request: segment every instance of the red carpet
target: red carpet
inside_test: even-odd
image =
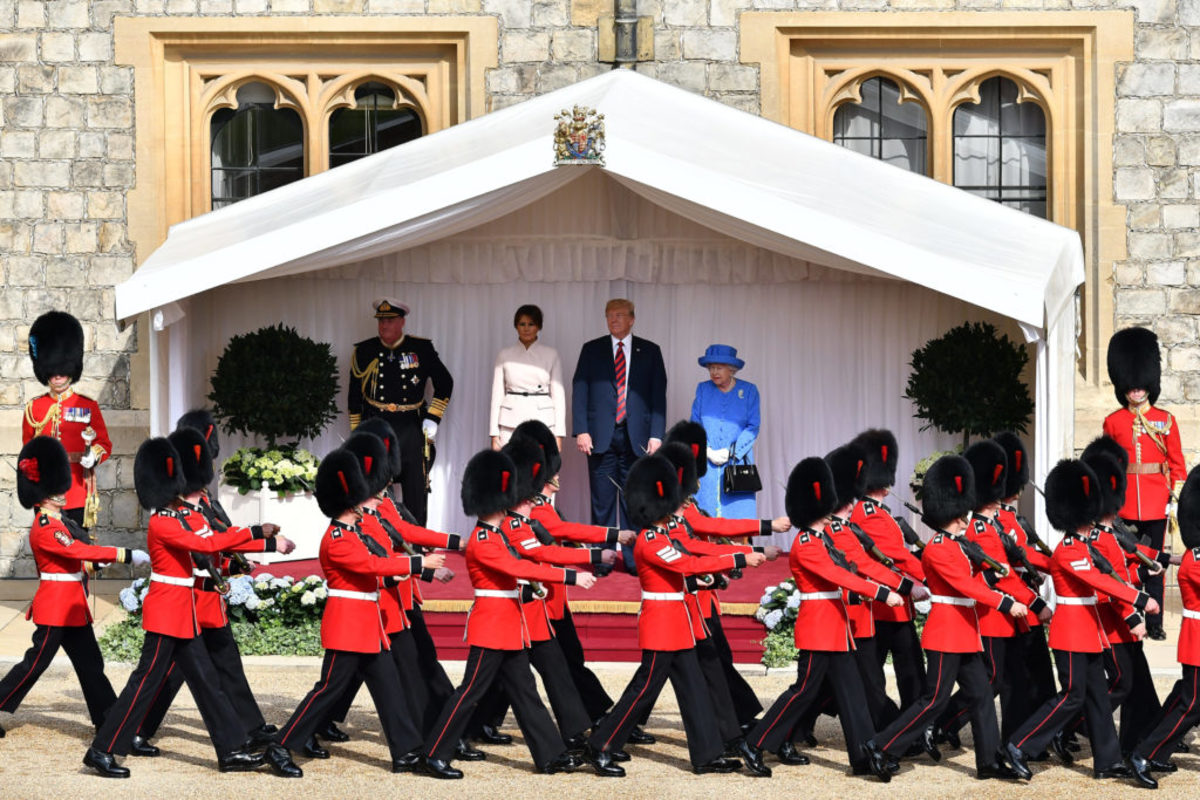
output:
[[[638,661],[641,654],[637,641],[636,615],[640,599],[640,587],[636,577],[622,572],[615,572],[600,580],[592,590],[570,589],[571,607],[577,629],[590,661]],[[775,584],[789,576],[786,556],[756,569],[746,569],[742,579],[731,581],[729,588],[721,592],[722,622],[736,661],[744,663],[760,662],[765,628],[753,616],[765,586]],[[426,619],[442,656],[449,659],[465,658],[467,649],[462,640],[465,618],[473,597],[472,587],[467,579],[464,555],[447,552],[446,564],[457,576],[449,583],[421,583]],[[311,574],[324,575],[317,560],[274,563],[255,571],[280,576],[304,577]]]

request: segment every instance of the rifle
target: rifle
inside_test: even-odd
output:
[[[1006,566],[989,555],[976,543],[963,536],[958,538],[943,531],[941,532],[948,536],[958,543],[966,556],[977,569],[990,568],[1001,577],[1008,575],[1009,571]]]
[[[1045,579],[1033,566],[1028,560],[1025,550],[1009,536],[997,519],[992,519],[992,525],[998,535],[1010,563],[1022,571],[1022,578],[1032,591],[1038,592]]]
[[[1084,540],[1089,556],[1097,568],[1101,573],[1109,576],[1121,583],[1127,586],[1131,586],[1128,581],[1117,574],[1113,566],[1094,546],[1090,541]]]
[[[1116,518],[1111,525],[1111,531],[1118,544],[1125,553],[1135,556],[1140,564],[1153,572],[1157,572],[1160,566],[1158,562],[1148,556],[1138,548],[1138,543],[1133,534],[1120,518]]]
[[[217,499],[202,495],[199,509],[212,528],[218,532],[223,532],[232,526],[232,522]],[[228,555],[237,572],[241,574],[250,574],[254,569],[240,552],[229,552]]]
[[[881,551],[866,532],[858,525],[848,520],[843,523],[855,536],[865,551],[884,566],[898,572],[894,560],[889,557]]]
[[[925,549],[925,543],[907,521],[897,515],[891,515],[901,530],[906,544],[910,546],[914,546],[920,551]],[[922,514],[921,510],[911,503],[898,497],[893,493],[909,511],[919,516]]]

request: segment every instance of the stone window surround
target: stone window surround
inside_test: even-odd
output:
[[[909,101],[922,103],[930,115],[930,168],[934,179],[953,183],[952,118],[958,104],[978,101],[977,86],[996,74],[1015,80],[1022,89],[1022,102],[1036,102],[1047,115],[1047,218],[1078,231],[1083,242],[1087,274],[1081,299],[1080,374],[1093,387],[1102,381],[1104,347],[1113,330],[1112,264],[1126,256],[1125,208],[1113,202],[1113,142],[1116,98],[1115,79],[1117,62],[1133,62],[1134,16],[1130,10],[1065,12],[746,12],[741,15],[740,60],[760,66],[762,116],[831,141],[837,105],[858,99],[858,86],[871,77],[884,76],[899,83]]]

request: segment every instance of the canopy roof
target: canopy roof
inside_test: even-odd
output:
[[[432,242],[501,217],[598,168],[641,195],[727,235],[782,254],[831,267],[911,282],[1013,318],[1031,335],[1062,316],[1085,272],[1078,233],[630,71],[616,70],[173,226],[166,240],[116,292],[117,318],[125,319],[223,285],[320,270]],[[606,167],[553,167],[554,114],[576,104],[595,108],[606,116]]]

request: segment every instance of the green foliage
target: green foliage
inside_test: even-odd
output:
[[[242,655],[278,655],[319,656],[323,654],[320,635],[320,619],[308,618],[290,626],[277,620],[260,622],[232,621],[232,629]],[[140,616],[131,615],[120,622],[107,627],[98,641],[106,662],[136,663],[139,659],[144,637]]]
[[[212,391],[208,396],[214,405],[213,412],[227,431],[262,436],[272,451],[281,438],[315,438],[336,415],[337,364],[329,343],[317,343],[282,325],[274,325],[231,338],[219,360],[212,378]]]
[[[307,450],[296,448],[283,448],[272,450],[250,447],[243,447],[234,452],[222,465],[223,483],[238,489],[241,495],[264,488],[276,491],[280,496],[313,491],[318,463],[318,459]]]
[[[962,433],[964,448],[970,436],[987,437],[1004,430],[1025,431],[1035,409],[1028,387],[1019,377],[1029,358],[1026,349],[1000,335],[993,325],[986,323],[964,323],[912,352],[912,369],[904,396],[917,406],[915,416],[928,422],[921,430],[933,427],[948,433]]]
[[[792,627],[781,626],[770,632],[762,642],[765,648],[762,660],[763,665],[769,668],[774,667],[786,667],[796,662],[798,651],[794,645],[794,631]]]
[[[135,663],[139,660],[144,637],[144,632],[141,626],[141,615],[129,615],[119,623],[110,625],[104,630],[98,641],[102,653],[106,661],[115,662]]]

